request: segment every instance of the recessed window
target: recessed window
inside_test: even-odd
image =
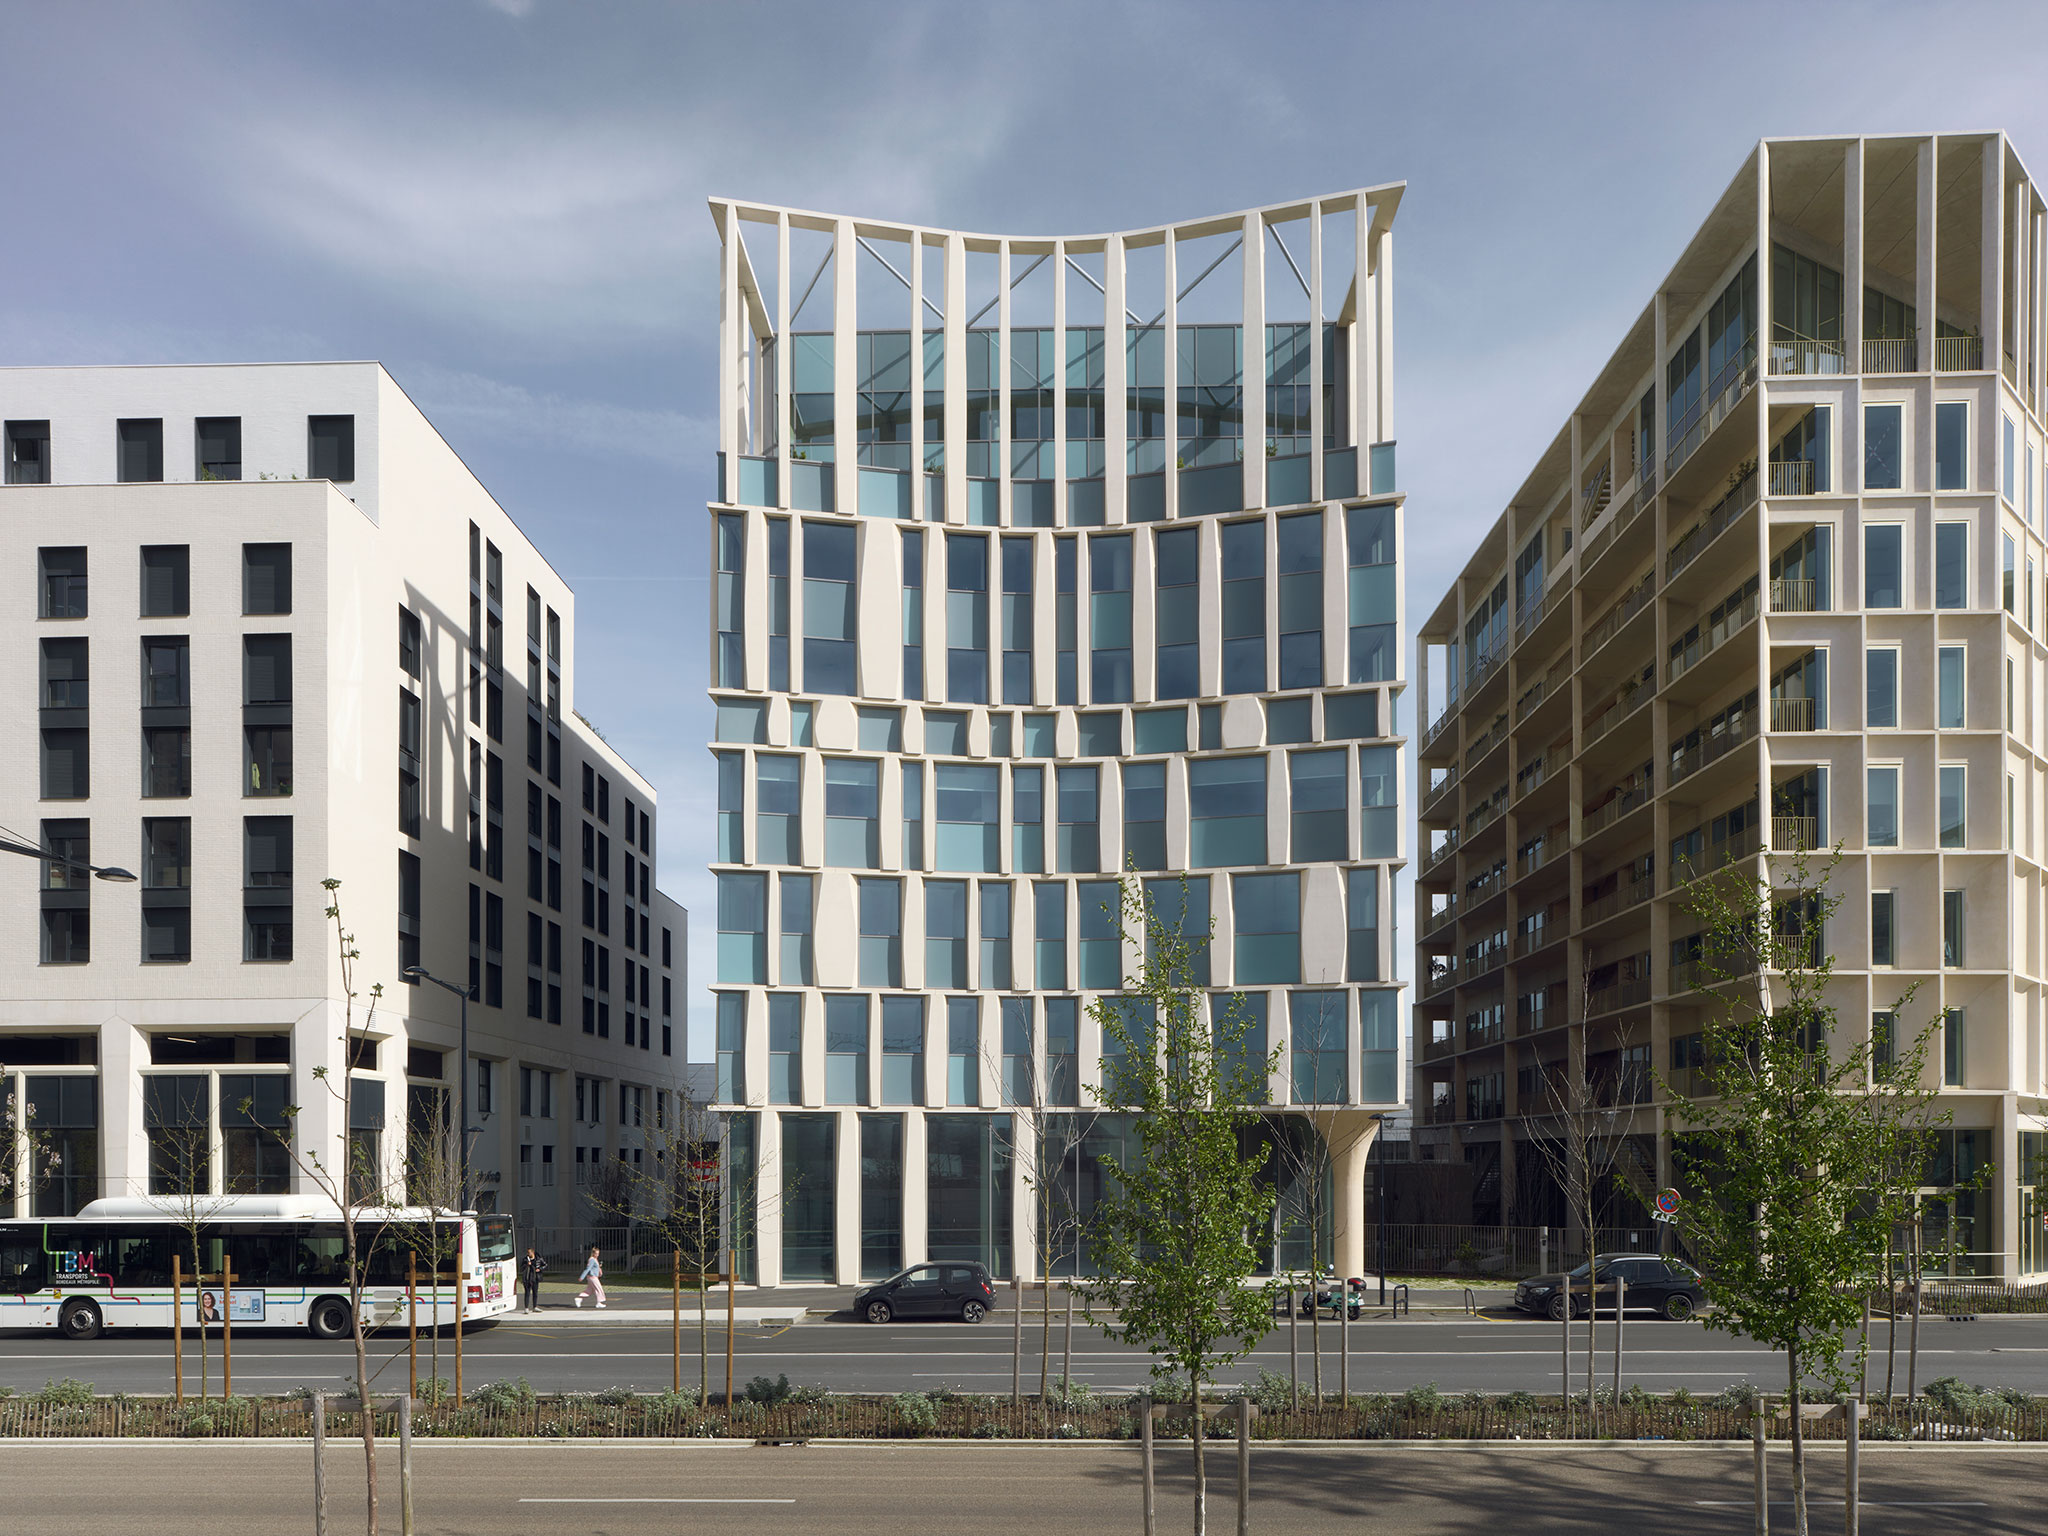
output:
[[[1872,404],[1864,408],[1864,483],[1867,490],[1900,489],[1902,485],[1903,448],[1903,407],[1898,404]]]
[[[308,417],[308,479],[350,482],[355,479],[355,448],[354,417],[350,415],[325,415]]]
[[[243,544],[243,613],[250,615],[289,614],[292,610],[292,546],[288,543]]]
[[[87,616],[87,550],[83,547],[45,547],[38,550],[39,616],[43,618],[83,618]]]
[[[1873,766],[1867,769],[1867,821],[1866,842],[1869,847],[1894,847],[1898,845],[1899,821],[1899,768],[1895,766]]]
[[[198,418],[195,422],[195,478],[202,481],[239,481],[242,477],[242,433],[240,417]]]
[[[143,546],[141,550],[140,593],[140,612],[142,617],[180,617],[189,614],[189,547],[181,545]]]
[[[1864,530],[1864,572],[1865,606],[1869,608],[1900,608],[1903,603],[1903,530],[1899,523],[1868,525]]]
[[[163,454],[162,419],[123,419],[117,422],[117,480],[123,483],[160,482],[163,478]]]
[[[1896,728],[1898,724],[1898,693],[1900,654],[1899,648],[1875,647],[1866,651],[1866,724],[1868,728]]]
[[[1968,483],[1968,403],[1964,401],[1940,401],[1935,408],[1935,489],[1940,490],[1966,490]]]
[[[5,423],[5,453],[6,483],[13,485],[49,484],[51,470],[49,421],[9,421]]]

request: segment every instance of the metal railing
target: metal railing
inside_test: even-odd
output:
[[[1611,464],[1603,464],[1593,482],[1583,489],[1580,507],[1579,527],[1585,530],[1610,504],[1612,489]]]
[[[1565,839],[1558,837],[1547,838],[1543,845],[1526,853],[1518,854],[1515,878],[1519,879],[1534,873],[1561,858],[1565,851]]]
[[[1489,803],[1473,812],[1466,820],[1463,837],[1469,839],[1501,819],[1505,813],[1505,806],[1500,803]]]
[[[1747,715],[1736,725],[1704,740],[1674,757],[1668,775],[1669,786],[1675,786],[1744,743],[1754,740],[1758,733],[1755,715]]]
[[[1424,731],[1420,743],[1421,749],[1426,750],[1433,746],[1449,729],[1457,720],[1457,701],[1454,697],[1446,705],[1444,712],[1428,725]]]
[[[1656,573],[1653,569],[1597,622],[1588,630],[1582,648],[1582,656],[1589,659],[1652,599],[1656,589]]]
[[[1505,887],[1505,869],[1493,870],[1469,883],[1463,897],[1465,904],[1469,907],[1489,899],[1500,892]]]
[[[1703,444],[1707,437],[1733,410],[1756,383],[1758,375],[1754,337],[1746,343],[1742,356],[1724,368],[1719,378],[1727,381],[1712,392],[1710,403],[1683,426],[1681,434],[1667,452],[1665,460],[1665,475],[1667,479]]]
[[[1456,1052],[1456,1039],[1454,1034],[1447,1033],[1441,1036],[1433,1036],[1424,1043],[1422,1053],[1424,1060],[1435,1060],[1450,1056]]]
[[[1501,1043],[1506,1037],[1505,1021],[1496,1021],[1467,1027],[1465,1035],[1465,1049],[1471,1049]]]
[[[1447,770],[1443,779],[1425,791],[1422,800],[1423,809],[1427,810],[1432,807],[1455,789],[1460,778],[1458,766],[1454,764]]]
[[[1711,629],[1703,636],[1697,646],[1683,653],[1669,663],[1668,681],[1674,682],[1706,659],[1745,629],[1758,615],[1759,595],[1752,589],[1735,615],[1727,617],[1719,627]]]
[[[1807,459],[1775,460],[1769,463],[1769,494],[1775,497],[1812,495],[1816,493],[1817,484],[1816,465]]]
[[[1819,612],[1817,580],[1810,578],[1772,578],[1770,584],[1771,609],[1775,612]]]
[[[1647,1002],[1651,994],[1651,983],[1646,978],[1630,978],[1616,982],[1605,987],[1593,989],[1586,994],[1585,1018],[1590,1019],[1624,1008]]]
[[[1455,854],[1458,844],[1457,829],[1451,828],[1442,844],[1435,851],[1425,854],[1424,865],[1425,871],[1432,870]]]
[[[1634,908],[1648,901],[1654,893],[1654,882],[1651,876],[1642,876],[1583,906],[1580,927],[1587,927]]]
[[[1946,372],[1980,371],[1983,367],[1983,338],[1979,336],[1937,336],[1935,340],[1935,371]]]
[[[1704,849],[1699,860],[1680,859],[1670,868],[1668,889],[1673,890],[1761,851],[1760,828],[1753,826]]]
[[[1563,939],[1563,925],[1546,922],[1541,926],[1517,935],[1514,942],[1514,957],[1520,960]]]
[[[1422,924],[1423,934],[1429,934],[1455,922],[1459,907],[1459,900],[1456,893],[1450,893],[1440,898],[1443,904],[1427,913]]]
[[[1775,732],[1810,732],[1817,729],[1815,699],[1807,698],[1773,696],[1770,701],[1771,729]]]
[[[1752,468],[1710,511],[1672,546],[1669,557],[1669,577],[1674,578],[1692,562],[1704,549],[1757,501],[1759,484],[1757,472]]]
[[[1848,372],[1846,349],[1841,340],[1822,340],[1800,336],[1773,338],[1769,345],[1771,374],[1776,375],[1834,375]]]
[[[1508,714],[1503,710],[1485,730],[1468,745],[1465,755],[1465,765],[1468,769],[1483,758],[1506,734],[1509,727]]]
[[[1582,813],[1577,841],[1583,841],[1609,826],[1648,802],[1652,793],[1652,785],[1645,783],[1618,794],[1593,811]]]
[[[1820,825],[1818,817],[1792,816],[1773,816],[1771,838],[1772,850],[1778,852],[1799,852],[1812,851],[1820,846]]]
[[[1527,636],[1569,591],[1568,584],[1560,583],[1557,587],[1538,595],[1522,605],[1518,612],[1516,626],[1516,638],[1517,644]]]
[[[1917,338],[1866,338],[1862,344],[1862,372],[1867,373],[1910,373],[1918,370]]]
[[[1422,983],[1422,989],[1425,996],[1446,990],[1455,985],[1459,968],[1456,956],[1432,957]]]
[[[1584,747],[1589,748],[1610,733],[1647,702],[1655,690],[1652,684],[1639,682],[1624,691],[1621,698],[1587,724]]]

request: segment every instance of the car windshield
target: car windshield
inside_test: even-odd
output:
[[[1568,1277],[1575,1279],[1583,1278],[1588,1274],[1589,1264],[1583,1263],[1568,1272]]]

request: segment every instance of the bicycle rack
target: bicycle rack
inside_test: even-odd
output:
[[[1406,1310],[1412,1315],[1412,1303],[1410,1297],[1410,1287],[1405,1283],[1396,1283],[1392,1288],[1392,1307],[1391,1316],[1397,1318]]]

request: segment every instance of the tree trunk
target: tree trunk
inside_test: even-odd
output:
[[[1205,1536],[1206,1526],[1205,1448],[1204,1426],[1201,1416],[1201,1377],[1191,1372],[1191,1432],[1193,1448],[1194,1506],[1193,1536]]]
[[[1308,1294],[1311,1308],[1311,1345],[1313,1357],[1311,1377],[1314,1403],[1319,1407],[1323,1400],[1322,1366],[1323,1360],[1320,1344],[1320,1307],[1317,1303],[1317,1282],[1312,1277]]]
[[[700,1252],[699,1285],[699,1304],[700,1408],[708,1401],[708,1328],[707,1309],[708,1275]]]
[[[1298,1310],[1295,1288],[1291,1280],[1286,1293],[1289,1322],[1290,1368],[1290,1405],[1298,1410],[1300,1403],[1300,1380]]]
[[[1807,1493],[1800,1356],[1799,1349],[1795,1346],[1787,1351],[1789,1387],[1788,1400],[1792,1454],[1792,1493],[1795,1536],[1808,1536]]]
[[[1051,1334],[1050,1281],[1049,1263],[1042,1278],[1041,1313],[1041,1374],[1039,1398],[1042,1405],[1049,1395],[1050,1353]]]
[[[376,1536],[379,1530],[375,1424],[370,1389],[371,1376],[369,1371],[360,1314],[359,1299],[352,1294],[352,1331],[357,1373],[358,1394],[361,1412],[362,1436],[365,1454],[368,1536]],[[353,1245],[351,1241],[350,1259],[353,1268]]]

